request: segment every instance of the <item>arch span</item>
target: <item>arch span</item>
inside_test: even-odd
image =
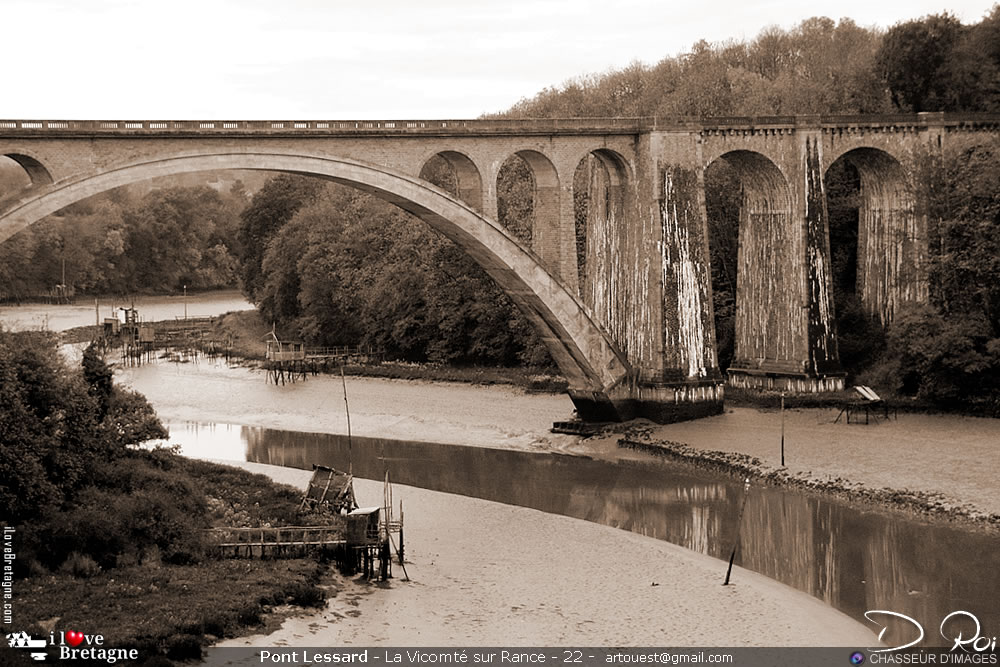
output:
[[[736,281],[736,307],[733,360],[729,370],[731,381],[734,373],[779,370],[802,372],[796,360],[806,358],[794,333],[802,330],[802,287],[805,277],[788,269],[802,264],[796,259],[805,252],[801,239],[794,228],[792,192],[786,177],[775,163],[761,153],[737,149],[719,156],[735,171],[741,186]]]
[[[405,209],[459,245],[481,265],[539,329],[543,340],[568,381],[571,395],[604,394],[631,374],[629,364],[581,304],[544,269],[534,255],[517,244],[504,230],[469,206],[422,180],[382,166],[376,166],[348,159],[298,154],[251,152],[192,154],[124,165],[99,173],[47,186],[0,210],[0,241],[69,204],[101,192],[149,178],[188,172],[224,169],[244,169],[278,171],[314,176],[357,188]]]
[[[924,277],[926,260],[926,239],[915,211],[915,199],[904,168],[897,158],[882,150],[869,147],[860,147],[845,152],[832,162],[830,168],[844,160],[856,169],[860,183],[858,219],[856,292],[867,312],[885,325],[890,323],[896,310],[905,301],[926,301],[928,286]]]

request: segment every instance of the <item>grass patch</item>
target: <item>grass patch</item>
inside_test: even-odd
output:
[[[108,647],[139,649],[143,659],[159,655],[180,659],[200,656],[202,645],[220,638],[237,636],[249,628],[263,628],[274,607],[289,604],[319,607],[325,602],[327,591],[318,585],[329,566],[313,559],[269,560],[234,560],[208,560],[195,565],[147,565],[118,568],[84,579],[65,574],[35,576],[15,583],[17,625],[37,637],[49,635],[39,623],[58,617],[57,629],[71,629],[88,634],[102,634]]]

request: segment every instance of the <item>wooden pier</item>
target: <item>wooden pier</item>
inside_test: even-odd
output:
[[[300,509],[329,514],[330,525],[318,526],[247,527],[224,527],[208,529],[205,533],[211,548],[217,556],[235,558],[288,558],[301,557],[317,550],[332,553],[343,571],[349,574],[361,572],[365,578],[386,580],[392,577],[391,553],[394,547],[405,575],[402,502],[398,521],[393,518],[391,506],[391,489],[386,475],[384,506],[358,508],[354,496],[352,475],[324,466],[314,465],[313,476],[304,494]],[[391,536],[398,533],[398,544]]]
[[[221,556],[228,557],[288,558],[301,556],[312,549],[331,550],[346,545],[343,525],[331,526],[294,526],[259,528],[214,528],[206,531],[212,548]]]

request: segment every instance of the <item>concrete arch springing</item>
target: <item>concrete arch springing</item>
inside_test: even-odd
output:
[[[483,213],[483,181],[479,170],[471,159],[463,153],[455,151],[442,151],[433,156],[425,162],[420,172],[423,179],[429,168],[433,168],[438,160],[446,164],[451,173],[451,177],[454,181],[454,192],[458,198],[479,212]]]
[[[607,406],[607,394],[632,373],[624,357],[576,299],[538,263],[536,258],[493,222],[469,206],[420,179],[389,168],[346,159],[297,154],[256,152],[218,152],[186,155],[124,165],[95,174],[46,186],[0,210],[0,242],[61,208],[101,192],[146,179],[189,172],[231,169],[279,171],[315,176],[363,190],[408,211],[460,246],[488,272],[538,329],[554,360],[568,379],[570,393],[582,416]]]
[[[774,162],[758,152],[736,150],[720,156],[734,171],[740,184],[736,281],[736,305],[733,358],[729,370],[730,383],[740,384],[740,376],[771,371],[802,372],[798,360],[807,356],[801,347],[805,344],[796,333],[804,330],[803,292],[807,277],[801,273],[805,251],[801,234],[795,229],[792,192],[787,179]]]
[[[856,170],[859,182],[858,209],[856,292],[865,310],[884,325],[889,324],[901,304],[908,301],[927,301],[928,287],[926,276],[927,246],[926,234],[916,213],[914,195],[903,166],[895,157],[880,149],[861,147],[845,152],[833,162],[827,174],[843,160]]]
[[[36,159],[30,156],[15,152],[5,153],[4,156],[14,161],[22,167],[30,180],[32,186],[38,186],[47,185],[53,183],[53,179],[51,175],[44,165]]]

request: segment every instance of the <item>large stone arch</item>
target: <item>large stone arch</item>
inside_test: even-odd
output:
[[[926,233],[916,212],[914,192],[906,171],[899,159],[882,149],[862,146],[843,151],[830,162],[830,168],[843,159],[856,169],[860,182],[860,198],[858,210],[858,236],[856,292],[866,311],[884,325],[888,324],[901,304],[908,301],[924,301],[928,298]]]
[[[72,180],[65,180],[33,191],[0,210],[0,242],[46,216],[77,201],[114,188],[150,178],[188,172],[225,169],[254,169],[311,175],[361,189],[408,211],[459,245],[482,266],[537,327],[552,356],[569,382],[570,394],[583,417],[607,407],[607,394],[632,373],[622,353],[618,350],[581,304],[543,267],[532,253],[522,247],[495,223],[469,206],[421,179],[384,167],[347,159],[312,155],[247,151],[200,153],[126,164]]]
[[[800,360],[808,356],[802,348],[805,342],[798,333],[805,330],[805,314],[801,306],[806,278],[802,271],[805,250],[802,235],[795,225],[793,193],[786,176],[772,160],[757,151],[733,150],[717,156],[735,169],[741,185],[741,202],[739,216],[734,355],[729,371],[730,382],[739,385],[745,376],[767,373],[802,372]]]

